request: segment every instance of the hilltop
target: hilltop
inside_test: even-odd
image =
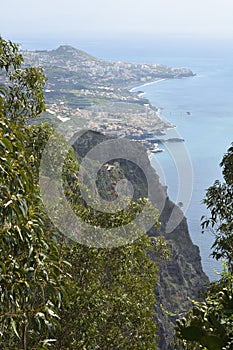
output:
[[[55,56],[59,56],[63,58],[64,59],[70,59],[71,57],[75,60],[79,62],[86,61],[96,61],[96,58],[93,56],[81,50],[75,48],[69,45],[60,45],[58,48],[47,52],[51,57]],[[38,52],[40,51],[35,51]]]

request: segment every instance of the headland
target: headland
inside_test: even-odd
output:
[[[164,135],[165,131],[175,126],[160,117],[158,108],[151,105],[150,101],[143,96],[143,86],[155,83],[165,79],[177,79],[194,76],[193,72],[186,68],[173,68],[158,64],[135,63],[106,61],[92,56],[82,51],[64,44],[55,50],[29,51],[22,51],[26,65],[31,66],[38,66],[43,68],[48,79],[45,88],[46,112],[40,117],[40,121],[48,121],[53,123],[56,128],[71,134],[83,128],[97,131],[109,136],[120,137],[126,137],[144,143],[148,150],[155,152],[160,150],[156,146],[160,141],[159,136]],[[156,137],[156,141],[152,142],[148,138]]]

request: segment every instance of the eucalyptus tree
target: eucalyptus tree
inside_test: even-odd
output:
[[[47,348],[52,341],[50,337],[53,331],[58,325],[59,313],[66,276],[63,270],[63,262],[61,256],[60,248],[52,238],[52,233],[46,224],[46,216],[40,201],[38,184],[35,179],[32,163],[32,149],[28,147],[31,141],[26,121],[31,117],[38,115],[44,108],[43,87],[45,79],[41,69],[31,68],[22,68],[23,58],[19,53],[17,45],[0,38],[0,72],[1,76],[0,95],[0,192],[0,257],[0,339],[1,349],[12,349]]]

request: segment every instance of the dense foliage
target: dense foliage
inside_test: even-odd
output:
[[[41,68],[28,67],[22,68],[23,59],[22,55],[18,52],[18,46],[10,41],[6,41],[0,37],[0,77],[4,79],[4,84],[0,84],[0,103],[1,111],[7,118],[16,122],[22,121],[38,115],[45,109],[43,89],[46,79]]]
[[[211,227],[216,233],[216,238],[213,247],[213,256],[217,259],[225,259],[228,265],[229,271],[233,272],[233,266],[232,268],[233,258],[233,147],[232,145],[224,156],[221,164],[224,181],[223,182],[217,181],[207,191],[206,197],[204,202],[211,213],[211,217],[203,220],[202,227]]]
[[[156,265],[150,261],[148,255],[151,249],[150,239],[143,231],[140,239],[121,248],[99,249],[81,245],[62,236],[49,219],[44,209],[40,196],[38,176],[41,155],[47,141],[54,131],[47,125],[29,126],[27,122],[30,118],[39,114],[44,108],[43,89],[45,78],[41,69],[31,68],[22,68],[23,60],[16,45],[0,37],[0,64],[2,83],[0,87],[0,213],[0,302],[0,348],[10,350],[15,349],[46,349],[50,347],[56,349],[156,349],[156,326],[154,320],[154,288],[157,272]],[[66,195],[75,211],[89,221],[88,210],[80,199],[76,173],[78,165],[71,150],[63,172]],[[92,221],[101,226],[112,226],[111,217],[91,213]],[[127,215],[121,212],[115,219],[119,223],[127,221],[127,217],[141,206],[134,202]],[[164,250],[164,240],[154,238],[153,253],[162,254]]]
[[[150,243],[147,236],[128,246],[110,250],[91,249],[84,246],[77,245],[73,247],[69,260],[73,264],[70,272],[74,278],[73,293],[69,304],[64,308],[61,319],[62,331],[58,335],[57,349],[142,349],[156,349],[155,341],[156,329],[153,307],[151,307],[155,302],[154,286],[156,282],[156,266],[145,256],[144,249],[150,249]],[[63,338],[65,333],[68,338]]]
[[[0,220],[1,224],[0,247],[1,256],[0,269],[0,286],[1,300],[0,309],[2,341],[6,349],[25,349],[36,344],[40,347],[50,336],[52,329],[57,326],[58,311],[61,300],[63,281],[65,277],[62,267],[61,251],[58,245],[52,240],[50,231],[46,223],[46,217],[43,211],[38,194],[38,188],[35,183],[25,144],[29,141],[25,130],[8,121],[2,116],[0,134],[0,169],[1,203]]]

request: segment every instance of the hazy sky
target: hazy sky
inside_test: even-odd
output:
[[[63,34],[64,36],[74,35],[82,37],[89,36],[114,36],[126,34],[172,34],[184,36],[194,35],[199,36],[233,38],[233,0],[227,0],[114,0],[33,0],[5,0],[1,2],[0,25],[0,32],[2,36],[10,38],[31,37],[52,37]]]

